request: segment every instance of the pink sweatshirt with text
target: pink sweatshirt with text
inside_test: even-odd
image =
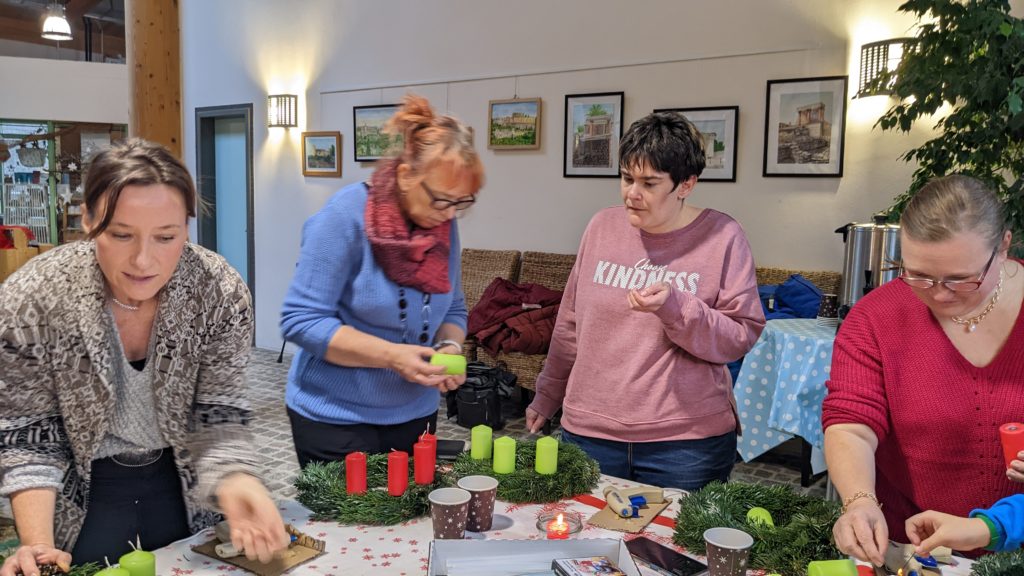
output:
[[[591,220],[582,238],[577,259],[567,284],[544,368],[538,379],[532,409],[549,418],[562,406],[562,425],[575,434],[628,442],[643,442],[703,438],[724,434],[737,428],[731,378],[724,364],[739,358],[751,349],[766,324],[757,293],[754,266],[749,244],[738,222],[720,212],[706,208],[685,228],[662,234],[650,234],[630,226],[624,206],[603,209]],[[656,282],[668,282],[672,288],[667,302],[655,313],[632,311],[626,298],[630,288],[641,288]]]

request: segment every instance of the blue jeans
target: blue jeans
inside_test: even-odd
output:
[[[661,487],[671,487],[694,491],[714,480],[727,482],[736,458],[737,437],[735,432],[702,439],[634,443],[609,440],[578,435],[563,429],[562,440],[579,447],[598,462],[601,473]]]

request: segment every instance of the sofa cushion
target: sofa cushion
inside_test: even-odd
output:
[[[783,318],[815,318],[823,295],[821,290],[813,283],[800,274],[793,274],[774,291],[774,310],[768,319]]]

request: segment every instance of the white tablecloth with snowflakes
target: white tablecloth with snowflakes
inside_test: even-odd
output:
[[[430,517],[417,518],[395,526],[342,525],[335,522],[311,521],[307,510],[298,502],[288,501],[281,504],[280,509],[284,520],[306,534],[327,541],[326,554],[289,572],[296,575],[353,576],[374,574],[403,575],[419,575],[427,572],[429,545],[433,537]],[[578,511],[585,520],[598,511],[594,503],[586,503],[574,499],[545,505],[519,505],[497,501],[493,529],[483,534],[467,533],[467,537],[494,539],[542,539],[546,536],[536,528],[536,519],[540,513],[558,508]],[[160,575],[211,575],[246,571],[193,552],[190,547],[213,538],[212,529],[156,551],[158,571]],[[671,524],[678,512],[678,491],[665,491],[672,502],[655,523],[650,523],[642,534],[671,547],[673,529],[663,524]],[[585,523],[577,538],[633,538],[628,534],[599,528]],[[638,484],[602,475],[600,485],[593,494],[600,499],[604,487],[610,484],[622,487],[632,487]]]
[[[823,436],[821,425],[821,405],[826,392],[824,385],[829,375],[836,328],[819,325],[815,319],[780,319],[769,321],[752,350],[746,355],[735,385],[735,393],[743,435],[738,442],[738,451],[744,461],[749,461],[794,436],[802,436],[813,447],[812,464],[815,474],[824,470],[824,461],[821,455]]]

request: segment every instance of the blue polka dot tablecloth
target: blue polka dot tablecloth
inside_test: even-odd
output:
[[[814,474],[824,470],[821,406],[826,390],[824,385],[829,375],[836,327],[819,325],[815,319],[781,319],[769,321],[758,341],[745,358],[734,387],[743,435],[738,440],[738,451],[744,461],[749,461],[795,436],[801,436],[813,446],[812,467]]]

